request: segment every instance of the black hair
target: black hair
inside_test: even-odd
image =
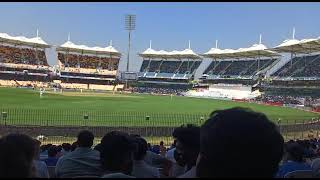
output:
[[[58,145],[57,147],[56,145],[57,152],[61,152],[62,150],[62,145]]]
[[[32,164],[35,154],[36,143],[32,138],[26,135],[22,134],[10,134],[5,136],[0,139],[0,178],[26,178],[31,177],[32,173]]]
[[[71,146],[71,151],[74,151],[78,146],[78,142],[76,141],[77,142],[73,142]]]
[[[122,132],[118,131],[113,131],[108,133],[102,138],[101,143],[100,161],[104,169],[109,171],[116,172],[127,171],[122,173],[130,174],[132,170],[132,156],[134,152],[136,149],[134,142],[127,133]],[[124,166],[126,167],[124,171]]]
[[[196,161],[200,150],[200,127],[197,126],[192,124],[186,124],[188,125],[183,125],[179,127],[174,129],[173,133],[173,137],[177,140],[176,145],[176,152],[177,154],[179,150],[179,154],[175,157],[176,162],[181,166],[183,166],[187,165],[187,170],[189,170],[194,166],[196,165]]]
[[[147,152],[148,148],[147,142],[144,138],[140,137],[136,138],[135,137],[135,142],[137,146],[137,148],[134,154],[134,159],[137,160],[143,160]]]
[[[192,124],[185,124],[187,125],[183,125],[174,129],[173,134],[172,134],[175,139],[183,144],[184,147],[196,150],[197,151],[199,151],[200,147],[200,127],[197,126]]]
[[[56,157],[56,156],[58,152],[58,147],[56,146],[51,146],[48,150],[48,157]]]
[[[283,153],[284,140],[274,123],[269,120],[264,114],[251,111],[250,109],[240,108],[233,108],[225,110],[220,110],[212,112],[209,119],[202,125],[201,130],[200,142],[201,144],[199,160],[197,166],[197,176],[201,178],[206,177],[273,177],[278,170],[279,162],[281,161]]]
[[[71,149],[71,144],[69,143],[64,143],[63,142],[62,147],[65,151],[70,151]]]
[[[81,147],[91,147],[93,144],[94,137],[93,133],[87,130],[84,130],[80,132],[77,137],[78,146]]]
[[[286,143],[285,146],[285,152],[288,153],[289,157],[289,159],[297,162],[301,162],[305,161],[303,159],[304,151],[303,146],[295,142],[290,142],[292,143]]]

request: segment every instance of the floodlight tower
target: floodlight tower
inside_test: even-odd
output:
[[[128,47],[127,62],[127,66],[126,71],[129,72],[129,63],[130,55],[131,39],[131,31],[135,30],[136,20],[136,15],[128,14],[125,17],[125,29],[128,30],[128,36],[129,34],[128,43]]]
[[[126,71],[128,74],[129,70],[129,65],[130,55],[131,39],[131,31],[135,30],[136,15],[128,14],[125,17],[125,28],[128,32],[128,36],[129,36],[128,41],[128,45],[127,60],[127,64]],[[125,79],[126,85],[125,83],[125,88],[128,88],[128,81],[126,76],[125,74],[127,73],[122,73],[125,75]]]

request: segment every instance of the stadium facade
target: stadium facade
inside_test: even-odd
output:
[[[219,93],[212,93],[211,89],[217,92],[222,89],[224,95],[228,89],[233,90],[238,89],[243,93],[244,88],[247,92],[247,96],[241,96],[242,99],[259,97],[262,92],[268,93],[275,89],[279,92],[295,89],[308,89],[309,93],[317,95],[320,87],[320,38],[298,40],[294,38],[286,40],[276,47],[268,48],[262,44],[260,36],[260,42],[247,48],[233,49],[219,49],[217,45],[205,53],[201,54],[196,53],[192,50],[189,41],[189,47],[183,50],[177,50],[169,51],[152,49],[150,41],[150,47],[138,55],[143,62],[132,87],[134,91],[142,92],[155,91],[160,88],[168,94],[184,94],[193,88],[193,97],[200,88],[202,95],[205,88],[211,96],[220,97]],[[123,88],[123,84],[117,84],[123,79],[118,79],[119,70],[119,64],[122,54],[113,47],[111,41],[108,47],[90,47],[73,43],[69,40],[56,48],[57,65],[53,67],[49,66],[46,57],[46,49],[53,47],[39,37],[29,38],[20,36],[14,37],[4,33],[0,33],[0,86],[26,86],[59,87],[63,89],[118,90]],[[204,58],[210,59],[211,63],[201,72],[202,76],[199,80],[195,80],[194,76]],[[237,94],[228,98],[237,98]]]

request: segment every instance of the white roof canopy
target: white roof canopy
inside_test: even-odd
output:
[[[16,36],[16,37],[8,35],[9,34],[4,33],[0,33],[0,42],[2,42],[17,45],[22,45],[34,47],[45,48],[49,48],[50,46],[43,40],[38,36],[33,38],[29,38],[22,36]]]
[[[191,49],[190,48],[180,51],[175,50],[171,51],[160,50],[158,51],[151,48],[149,48],[143,52],[138,54],[140,56],[144,58],[155,58],[172,59],[200,59],[202,58]]]
[[[265,57],[277,57],[281,55],[273,51],[269,50],[266,49],[268,48],[264,45],[260,43],[261,44],[255,44],[248,48],[243,48],[238,50],[238,52],[234,53],[240,56],[248,58]]]
[[[279,45],[269,50],[273,50],[282,53],[300,53],[304,54],[305,53],[309,53],[320,52],[320,36],[319,38],[313,39],[304,39],[300,40],[294,39],[288,39]]]
[[[189,47],[186,49],[181,51],[175,50],[172,51],[158,50],[159,51],[152,49],[151,44],[152,41],[150,39],[150,47],[143,52],[138,54],[140,57],[147,58],[151,58],[158,59],[156,58],[163,59],[203,59],[191,49],[191,44],[189,39]]]
[[[116,50],[111,44],[111,42],[109,46],[105,47],[89,47],[85,45],[77,45],[71,42],[72,41],[68,41],[66,42],[60,46],[55,49],[58,51],[63,51],[72,52],[83,53],[105,55],[110,55],[121,56],[121,53]]]
[[[240,48],[236,50],[230,49],[224,49],[212,48],[207,52],[202,55],[205,57],[217,59],[228,59],[233,58],[237,59],[246,58],[268,57],[272,57],[281,56],[275,52],[269,50],[268,51],[266,46],[262,44],[254,44],[254,45],[248,48]]]

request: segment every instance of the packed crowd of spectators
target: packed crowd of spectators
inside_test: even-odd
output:
[[[8,80],[25,81],[36,81],[47,82],[52,80],[50,76],[44,76],[32,75],[23,73],[19,73],[18,72],[14,73],[0,73],[1,79],[2,80]]]
[[[258,61],[256,60],[250,60],[230,61],[220,61],[212,62],[204,72],[204,74],[217,75],[226,75],[235,76],[242,75],[251,76],[257,73],[258,69],[262,70],[266,68],[272,64],[277,59],[261,59],[258,68]]]
[[[43,65],[48,66],[47,60],[46,57],[44,50],[42,50],[31,48],[23,48],[0,45],[0,62],[5,63],[21,64],[38,65]]]
[[[68,178],[91,177],[114,178],[162,178],[166,177],[189,178],[202,178],[231,177],[250,178],[254,177],[275,178],[304,177],[319,177],[320,169],[319,147],[320,143],[319,139],[299,140],[291,140],[286,143],[279,131],[278,127],[263,114],[242,108],[234,108],[223,110],[218,110],[211,113],[209,117],[201,127],[189,124],[175,128],[172,134],[174,141],[169,149],[161,141],[159,145],[153,147],[140,135],[117,131],[106,132],[99,144],[93,146],[94,134],[86,130],[81,131],[77,137],[77,141],[72,144],[65,143],[57,146],[49,144],[41,146],[41,142],[26,135],[13,133],[0,138],[0,178],[25,177],[49,177]]]
[[[314,55],[310,56],[294,57],[293,59],[289,61],[282,67],[276,72],[271,76],[290,77],[320,77],[320,70],[319,72],[320,64],[320,55]]]
[[[194,61],[190,60],[189,62],[187,61],[154,61],[144,60],[140,69],[140,72],[151,72],[170,73],[175,73],[184,74],[188,72],[192,74],[200,65],[201,63],[201,61]],[[149,69],[148,67],[149,65]]]
[[[163,88],[157,87],[133,87],[132,90],[132,92],[137,93],[142,93],[155,94],[159,94],[168,95],[170,94],[183,96],[185,92],[189,91],[185,89]]]
[[[304,105],[304,98],[302,97],[287,96],[277,95],[263,95],[261,96],[256,98],[257,101],[268,102],[276,103],[289,104],[300,105]]]
[[[114,80],[104,80],[92,79],[76,78],[72,78],[60,77],[61,82],[64,83],[71,83],[86,84],[90,84],[107,85],[114,85]]]
[[[293,80],[280,80],[272,79],[274,80],[262,82],[261,85],[267,87],[312,87],[310,86],[319,87],[320,85],[320,80],[300,80],[302,79],[298,80],[297,79]]]
[[[73,54],[66,54],[58,52],[58,60],[66,67],[82,68],[97,69],[103,69],[112,71],[118,69],[119,61],[120,59],[118,58],[102,57],[97,56],[93,56]]]

